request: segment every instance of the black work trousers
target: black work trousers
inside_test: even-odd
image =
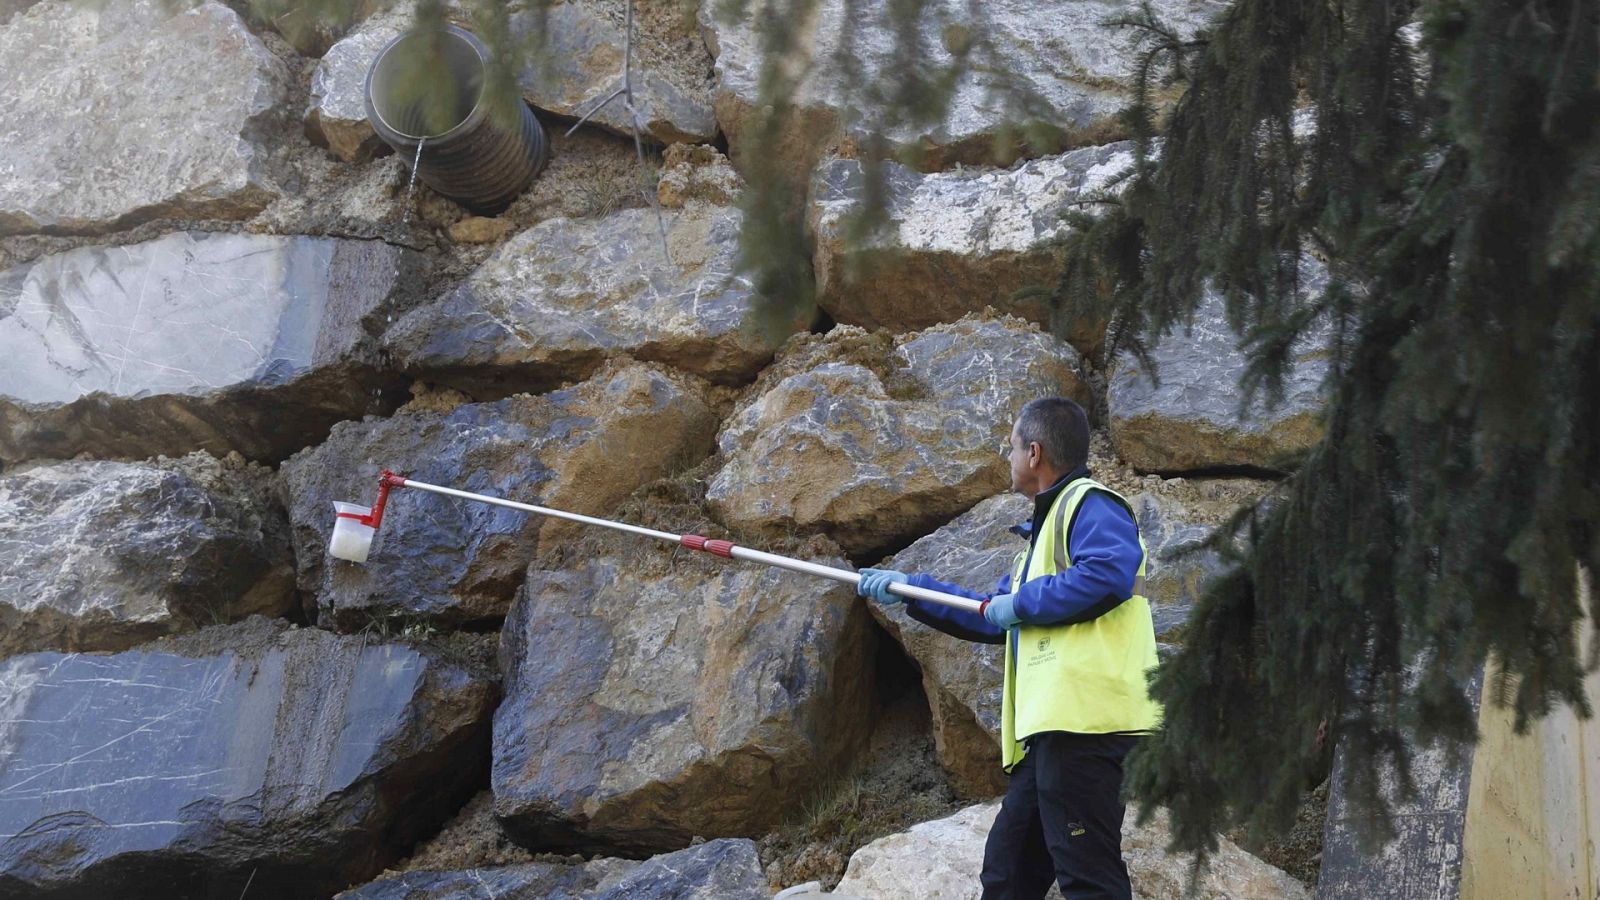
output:
[[[1129,735],[1046,732],[1030,737],[1026,757],[1013,769],[1002,807],[988,835],[981,878],[983,900],[1040,900],[1054,879],[1067,900],[1131,900],[1130,879],[1121,855],[1121,828],[1126,807],[1120,796],[1124,760],[1139,738]]]

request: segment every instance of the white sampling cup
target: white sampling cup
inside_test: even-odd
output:
[[[343,502],[335,501],[336,517],[328,552],[335,558],[357,563],[364,563],[368,556],[375,531],[374,527],[363,522],[357,517],[370,516],[371,508]]]

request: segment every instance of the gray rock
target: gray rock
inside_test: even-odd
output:
[[[987,305],[1041,324],[1049,323],[1049,303],[1043,298],[1014,300],[1011,295],[1027,287],[1053,288],[1059,271],[1060,244],[1071,232],[1064,218],[1069,203],[1098,195],[1133,162],[1130,144],[1118,143],[1035,160],[1010,170],[985,170],[923,175],[893,162],[884,165],[888,227],[862,244],[848,246],[846,227],[865,201],[866,180],[860,161],[836,160],[819,169],[809,213],[816,244],[814,257],[820,304],[837,322],[904,331],[951,321]],[[1074,345],[1089,353],[1099,344],[1104,323],[1086,322],[1072,328]]]
[[[40,0],[0,0],[0,26],[4,26],[17,16],[21,14],[40,2]]]
[[[677,852],[654,857],[630,872],[615,884],[592,894],[593,900],[767,900],[770,896],[754,843],[747,839],[722,839],[706,842]]]
[[[1228,324],[1222,295],[1209,290],[1187,330],[1163,338],[1152,350],[1160,386],[1130,354],[1119,359],[1107,388],[1111,436],[1120,456],[1139,471],[1173,473],[1239,468],[1285,471],[1293,467],[1296,456],[1318,443],[1323,431],[1321,416],[1327,401],[1323,383],[1331,365],[1332,322],[1326,316],[1297,343],[1282,403],[1270,408],[1260,395],[1241,411],[1241,383],[1247,360]],[[1301,278],[1306,292],[1315,295],[1326,283],[1327,271],[1309,257],[1302,262]]]
[[[1409,772],[1414,794],[1402,796],[1400,775],[1392,765],[1384,762],[1354,777],[1377,783],[1377,793],[1390,808],[1393,838],[1374,847],[1366,841],[1382,825],[1353,802],[1344,789],[1350,761],[1342,743],[1336,748],[1323,841],[1323,857],[1317,885],[1317,897],[1335,900],[1400,897],[1419,900],[1457,900],[1461,893],[1470,789],[1473,772],[1474,747],[1439,744],[1420,746],[1408,740],[1411,757]],[[1465,686],[1476,717],[1481,698],[1483,673],[1479,672]],[[1411,671],[1409,690],[1415,690],[1416,670]]]
[[[916,825],[907,831],[879,839],[856,851],[832,896],[846,895],[875,900],[977,900],[981,892],[979,881],[984,844],[1001,803],[996,801],[967,808],[949,817]],[[1158,813],[1148,825],[1138,826],[1134,814],[1124,818],[1121,842],[1135,897],[1147,900],[1190,898],[1197,900],[1310,900],[1310,891],[1289,875],[1242,850],[1226,837],[1219,837],[1219,849],[1191,886],[1193,859],[1164,851],[1171,838],[1164,813]]]
[[[973,5],[961,0],[940,0],[925,11],[917,63],[931,79],[951,65],[951,47],[971,43],[970,68],[955,84],[949,108],[943,119],[927,129],[885,122],[881,127],[892,149],[916,151],[925,170],[942,169],[959,162],[1012,162],[1025,148],[997,145],[997,138],[1035,124],[1055,132],[1057,148],[1027,148],[1031,156],[1126,137],[1115,115],[1130,100],[1136,54],[1128,43],[1129,33],[1103,27],[1105,19],[1137,13],[1139,4],[1130,0],[1096,0],[1092,2],[1009,0]],[[827,0],[801,24],[795,42],[806,54],[792,65],[804,71],[780,150],[792,173],[802,178],[828,149],[857,140],[874,125],[873,104],[861,95],[893,83],[896,69],[905,65],[893,58],[894,34],[887,3],[852,4],[842,0]],[[753,21],[767,9],[767,3],[749,3],[738,22],[722,22],[718,14],[729,5],[701,5],[700,23],[716,59],[715,109],[736,165],[746,167],[762,62]],[[1214,0],[1163,0],[1154,4],[1157,15],[1181,34],[1189,34],[1226,6]],[[860,71],[862,87],[847,93],[837,58],[842,51]],[[860,6],[860,21],[847,22],[847,9]]]
[[[623,86],[625,34],[622,4],[593,0],[573,0],[554,4],[544,11],[544,27],[549,43],[517,76],[525,99],[534,107],[578,119]],[[711,95],[712,59],[696,35],[684,34],[672,41],[674,28],[644,40],[644,10],[636,10],[632,86],[641,134],[663,143],[712,141],[718,133]],[[634,121],[619,97],[598,110],[588,121],[624,135],[633,135]],[[513,31],[524,39],[537,39],[538,16],[528,12],[513,17]],[[658,19],[671,22],[672,10],[658,14]],[[671,41],[666,47],[652,51],[657,42]]]
[[[205,453],[148,463],[74,462],[38,467],[0,477],[0,657],[45,649],[77,651],[123,649],[160,635],[242,618],[249,614],[284,615],[294,607],[293,563],[285,514],[268,500],[272,473],[260,467],[222,464]]]
[[[693,203],[680,210],[663,210],[672,258],[667,259],[653,209],[625,209],[596,220],[550,219],[510,239],[458,289],[400,321],[387,338],[398,361],[433,378],[473,391],[543,390],[558,383],[587,377],[607,356],[625,353],[639,359],[662,362],[721,383],[745,382],[769,361],[783,338],[810,325],[814,307],[775,313],[734,268],[740,217],[736,210]]]
[[[264,896],[321,896],[373,876],[466,799],[481,776],[486,727],[495,687],[401,645],[383,645],[254,619],[179,639],[168,648],[133,651],[112,656],[33,654],[0,661],[0,894],[13,897],[116,897],[131,900],[240,896],[246,889]]]
[[[1199,514],[1182,501],[1151,490],[1128,498],[1133,506],[1147,550],[1146,571],[1146,595],[1150,602],[1156,635],[1159,639],[1185,624],[1208,581],[1224,570],[1222,559],[1215,551],[1195,549],[1197,545],[1211,535],[1215,525],[1211,518]]]
[[[372,63],[384,46],[407,30],[412,16],[411,11],[403,9],[369,20],[323,54],[313,74],[309,102],[304,117],[308,137],[327,148],[340,158],[349,161],[364,160],[389,149],[379,138],[367,118],[365,103],[365,78]]]
[[[854,556],[920,537],[983,499],[1009,488],[1009,468],[998,452],[1021,405],[1038,396],[1065,395],[1087,403],[1087,389],[1077,380],[1078,353],[1017,318],[969,316],[961,321],[890,340],[872,338],[856,327],[842,326],[768,369],[748,403],[726,422],[717,442],[726,462],[709,484],[707,498],[715,514],[732,527],[773,532],[824,532]]]
[[[376,880],[365,885],[336,895],[334,900],[494,900],[498,898],[539,898],[543,900],[576,900],[586,897],[598,880],[582,866],[547,863],[524,864],[453,871],[414,870]]]
[[[866,745],[872,700],[871,631],[863,608],[851,589],[773,568],[718,560],[630,536],[603,532],[585,537],[544,568],[532,568],[502,631],[501,658],[507,699],[496,712],[492,779],[497,817],[526,845],[641,854],[683,847],[693,838],[765,833],[780,823],[794,801],[846,766]],[[835,557],[805,553],[825,565],[849,566]]]
[[[335,499],[367,506],[374,502],[380,470],[390,467],[418,481],[588,515],[605,515],[635,488],[710,453],[716,421],[693,380],[640,364],[617,365],[578,387],[539,397],[518,396],[492,403],[463,405],[450,412],[418,412],[337,425],[326,443],[290,458],[280,469],[293,527],[301,590],[315,597],[320,625],[356,630],[383,616],[420,616],[444,624],[503,617],[527,565],[543,547],[578,534],[582,526],[493,505],[404,489],[393,492],[366,564],[353,564],[327,556]]]
[[[885,607],[873,603],[873,615],[904,648],[920,669],[931,714],[937,757],[964,796],[989,797],[1004,791],[1006,780],[1000,766],[1001,697],[1004,673],[1003,647],[960,640],[941,633],[910,618],[901,604]],[[986,595],[994,590],[999,578],[1012,574],[1017,553],[1026,551],[1027,541],[1008,530],[1032,516],[1033,502],[1019,494],[1009,493],[988,499],[884,562],[881,566],[907,572],[920,572]]]
[[[253,459],[274,461],[324,436],[333,422],[386,408],[382,388],[399,386],[377,371],[377,335],[385,312],[404,310],[403,286],[419,263],[414,254],[377,242],[235,234],[176,233],[138,245],[75,249],[0,273],[0,357],[11,361],[0,373],[0,462],[36,457],[177,455],[201,448],[220,455],[234,449]]]
[[[113,0],[103,5],[47,0],[0,30],[0,82],[12,86],[0,95],[0,235],[27,232],[98,233],[160,216],[199,218],[246,218],[260,211],[278,192],[264,170],[263,119],[285,97],[287,76],[282,67],[230,8],[214,0],[189,9],[152,0]]]

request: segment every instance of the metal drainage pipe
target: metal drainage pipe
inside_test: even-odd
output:
[[[474,34],[450,24],[440,30],[412,31],[395,38],[380,51],[367,71],[364,93],[367,116],[378,136],[415,170],[414,175],[435,191],[482,215],[495,215],[505,210],[544,167],[549,156],[546,132],[525,102],[516,103],[521,119],[508,128],[493,122],[485,92],[488,49]]]

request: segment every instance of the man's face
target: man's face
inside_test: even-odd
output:
[[[1014,425],[1009,436],[1009,449],[1008,456],[1010,467],[1012,490],[1031,495],[1032,481],[1029,459],[1031,447],[1022,441]]]

